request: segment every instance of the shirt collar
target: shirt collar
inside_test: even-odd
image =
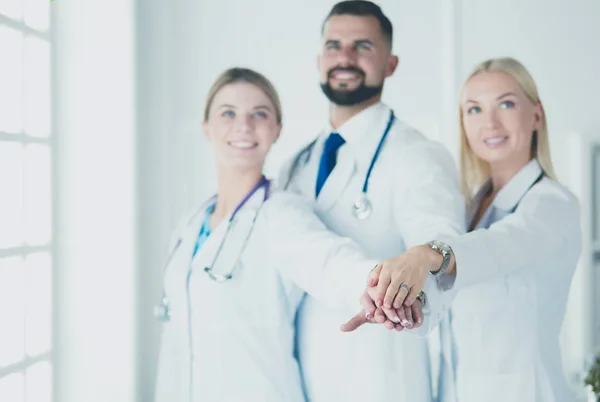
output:
[[[497,194],[493,202],[494,207],[496,207],[505,211],[510,211],[515,208],[515,207],[538,178],[543,170],[536,159],[532,159],[529,163],[524,166]]]
[[[328,122],[326,135],[332,132],[336,132],[342,136],[346,143],[355,144],[361,140],[363,136],[372,134],[378,138],[383,132],[389,116],[390,108],[380,101],[357,114],[347,121],[335,131]],[[372,133],[378,133],[377,135]]]

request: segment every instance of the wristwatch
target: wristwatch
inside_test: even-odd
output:
[[[451,259],[452,251],[451,247],[444,243],[438,240],[434,240],[427,243],[430,248],[438,253],[443,256],[443,261],[441,267],[436,271],[430,271],[430,275],[437,276],[442,275],[448,269],[449,265]]]

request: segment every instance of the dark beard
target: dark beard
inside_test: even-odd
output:
[[[376,96],[380,95],[382,93],[383,83],[379,86],[366,86],[364,83],[365,74],[362,70],[355,67],[351,67],[341,68],[337,67],[328,72],[328,80],[324,83],[320,84],[322,91],[331,102],[339,106],[351,106],[359,104],[371,99]],[[330,82],[332,74],[337,71],[344,71],[357,73],[361,76],[362,82],[360,86],[354,90],[350,91],[344,90],[336,90],[331,87]]]
[[[327,82],[320,85],[323,92],[331,102],[339,106],[351,106],[359,104],[371,99],[376,96],[380,95],[382,92],[383,86],[369,87],[363,84],[353,91],[334,90]]]

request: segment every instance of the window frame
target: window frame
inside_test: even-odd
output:
[[[57,225],[57,187],[56,126],[54,105],[56,100],[54,75],[55,65],[55,47],[52,3],[50,3],[48,26],[45,31],[38,30],[27,25],[24,18],[19,21],[0,13],[0,25],[20,32],[24,38],[33,37],[45,41],[49,47],[49,97],[50,129],[47,137],[38,137],[27,134],[24,127],[20,132],[8,132],[0,130],[0,143],[13,142],[26,146],[30,144],[42,144],[47,146],[50,154],[50,199],[51,205],[50,216],[51,224],[49,241],[43,245],[28,245],[24,244],[14,247],[0,248],[0,258],[13,257],[20,257],[25,260],[28,256],[42,252],[48,254],[51,260],[51,312],[50,347],[48,351],[34,356],[29,356],[25,353],[24,358],[6,366],[0,366],[0,380],[13,374],[26,374],[27,369],[41,362],[48,362],[51,368],[51,376],[50,381],[52,392],[48,397],[51,401],[56,400],[56,363],[54,357],[56,353],[57,303],[57,261],[56,236],[58,232]]]

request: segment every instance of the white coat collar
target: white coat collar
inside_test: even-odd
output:
[[[341,135],[346,142],[351,145],[358,144],[366,136],[379,139],[384,131],[390,112],[390,108],[380,101],[352,117],[336,130],[328,123],[325,133],[326,138],[331,132],[335,132]]]
[[[237,213],[234,219],[234,221],[239,219],[243,216],[253,216],[262,205],[265,200],[265,192],[268,189],[264,186],[254,193]],[[229,221],[234,211],[231,211],[222,221],[221,223],[225,223]],[[273,192],[273,184],[271,181],[269,188],[269,192]],[[210,204],[207,203],[204,211],[206,212],[206,210]],[[218,195],[213,196],[216,203]]]
[[[532,159],[500,190],[494,199],[493,203],[494,207],[498,208],[505,211],[509,211],[513,210],[534,183],[542,173],[542,169],[539,163],[536,159]]]

